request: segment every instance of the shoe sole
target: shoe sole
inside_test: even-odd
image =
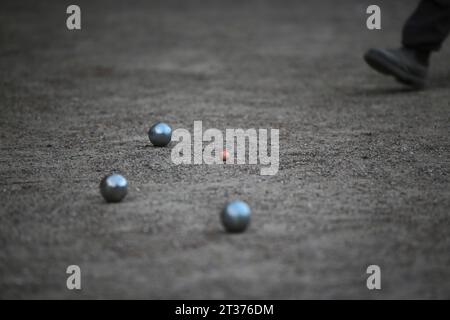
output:
[[[415,89],[423,89],[425,86],[425,80],[419,76],[415,76],[412,74],[405,71],[388,58],[383,54],[375,50],[371,50],[363,56],[367,64],[377,71],[383,74],[388,75],[395,76],[396,80]]]

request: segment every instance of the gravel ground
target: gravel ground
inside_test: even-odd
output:
[[[361,56],[371,46],[398,46],[402,24],[414,8],[413,1],[377,1],[382,9],[382,31],[368,31],[365,26],[367,1],[187,1],[78,1],[82,11],[82,31],[68,31],[65,26],[67,1],[6,1],[2,1],[0,16],[0,197],[0,298],[38,299],[117,298],[237,298],[297,299],[308,298],[450,298],[450,235],[449,42],[433,58],[428,91],[413,92],[367,68]],[[145,130],[158,119],[170,123],[172,127],[192,129],[194,120],[202,120],[204,128],[276,128],[280,130],[280,168],[275,176],[260,176],[258,165],[174,165],[170,159],[171,148],[155,148],[150,145]],[[253,209],[253,223],[246,233],[234,235],[224,233],[218,215],[225,201],[237,198],[247,201]],[[130,182],[129,196],[120,204],[105,204],[97,189],[101,178],[113,169],[122,172]],[[66,266],[77,263],[82,268],[82,291],[66,290]],[[366,267],[372,263],[382,267],[382,289],[370,291],[366,288]]]

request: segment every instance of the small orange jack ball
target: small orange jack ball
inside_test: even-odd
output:
[[[220,158],[225,162],[229,157],[229,153],[227,149],[224,149],[220,154]]]

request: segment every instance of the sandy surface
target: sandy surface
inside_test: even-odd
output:
[[[361,57],[370,46],[397,46],[402,23],[414,7],[412,1],[378,1],[382,7],[382,31],[368,31],[365,27],[367,1],[307,1],[130,1],[113,4],[109,1],[77,1],[82,10],[82,31],[70,32],[65,28],[65,1],[2,1],[0,16],[0,298],[450,298],[450,234],[449,43],[433,57],[429,90],[414,93],[368,69]],[[276,176],[259,176],[259,166],[219,166],[193,165],[175,166],[170,159],[171,148],[151,147],[145,132],[151,124],[162,119],[176,128],[192,129],[194,120],[202,120],[205,128],[278,128],[280,132],[280,170]],[[248,201],[254,212],[251,228],[244,234],[229,235],[222,231],[218,215],[225,201],[238,198]],[[102,176],[113,170],[121,171],[130,181],[130,193],[122,204],[105,204],[97,187]],[[66,290],[66,266],[77,263],[82,269],[82,291]],[[382,291],[369,291],[366,287],[366,266],[376,264],[382,268]]]

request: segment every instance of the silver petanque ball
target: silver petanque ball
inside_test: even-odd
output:
[[[153,145],[159,147],[163,147],[169,144],[171,140],[172,135],[172,131],[171,127],[167,124],[165,123],[159,122],[155,124],[149,129],[148,134],[150,140]]]
[[[119,202],[127,195],[128,183],[126,179],[122,175],[118,174],[112,174],[105,177],[101,180],[100,187],[100,192],[104,199],[108,202]]]
[[[251,214],[251,210],[249,206],[245,202],[236,200],[228,203],[223,210],[221,214],[221,220],[224,227],[228,232],[235,233],[243,232],[247,228],[250,223]]]

